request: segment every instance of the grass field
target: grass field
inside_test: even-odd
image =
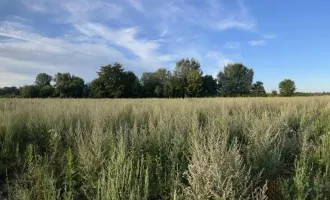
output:
[[[58,99],[40,100],[6,99],[0,100],[0,191],[2,198],[23,200],[80,199],[114,200],[141,199],[233,199],[325,199],[330,197],[330,97],[296,97],[294,98],[220,98],[198,99],[98,100],[81,100]]]

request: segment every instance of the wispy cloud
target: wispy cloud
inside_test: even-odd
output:
[[[266,45],[266,42],[263,40],[254,40],[247,42],[250,44],[248,45],[255,46],[262,46]]]
[[[18,0],[22,3],[17,6],[16,17],[6,17],[0,24],[0,58],[2,65],[1,72],[9,77],[17,76],[17,82],[5,80],[0,82],[0,86],[13,84],[32,83],[31,77],[41,72],[53,74],[59,71],[64,72],[69,71],[88,80],[95,78],[97,69],[102,65],[117,61],[123,63],[126,69],[135,71],[138,75],[145,71],[152,71],[160,67],[173,68],[177,60],[183,57],[196,57],[204,66],[204,71],[213,75],[226,63],[231,61],[231,56],[225,54],[223,50],[213,45],[215,38],[209,38],[207,34],[216,32],[220,34],[224,33],[228,30],[239,30],[240,32],[253,31],[257,29],[257,23],[242,0],[236,0],[229,4],[221,0],[208,0],[201,2],[180,0],[176,1],[130,0],[98,0],[94,1],[84,0],[60,0],[56,1],[42,0]],[[240,45],[239,41],[225,44],[225,49],[237,49]],[[26,15],[21,15],[22,11],[26,12]]]
[[[240,42],[227,42],[225,45],[226,48],[231,49],[236,49],[240,47]]]
[[[266,39],[276,39],[277,37],[277,35],[273,34],[265,34],[263,37]]]

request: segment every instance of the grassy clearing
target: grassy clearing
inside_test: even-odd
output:
[[[300,97],[298,98],[231,98],[195,99],[99,100],[61,100],[57,99],[41,100],[7,99],[0,102],[0,196],[10,199],[106,199],[248,199],[327,199],[330,195],[330,97]]]

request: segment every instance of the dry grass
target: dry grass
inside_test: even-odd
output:
[[[152,99],[136,100],[122,99],[110,100],[56,99],[40,100],[6,99],[0,100],[0,185],[3,197],[11,199],[136,199],[326,199],[330,193],[330,110],[329,97],[295,97],[293,98],[221,98],[199,99]]]

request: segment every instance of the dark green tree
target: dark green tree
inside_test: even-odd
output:
[[[52,80],[52,76],[49,75],[45,73],[41,73],[39,74],[38,74],[35,81],[35,85],[39,87],[44,87],[42,86],[50,85],[50,84]]]
[[[264,88],[263,83],[259,81],[258,81],[252,85],[251,90],[251,95],[254,96],[258,97],[262,97],[266,96],[266,92]]]
[[[34,85],[27,85],[25,86],[20,89],[21,97],[26,98],[35,98],[39,97],[39,87]]]
[[[276,90],[272,90],[271,95],[273,96],[277,96],[278,94]]]
[[[104,96],[102,97],[115,98],[119,98],[123,96],[124,90],[124,70],[122,64],[118,63],[114,63],[106,66],[102,66],[99,72],[98,71],[99,79],[99,84],[100,82],[103,86],[98,88],[101,89],[105,89],[102,92],[98,91],[99,94],[103,94]]]
[[[41,98],[43,98],[52,97],[54,92],[54,88],[50,85],[45,85],[41,87],[40,88],[40,92],[39,94]]]
[[[206,75],[202,77],[203,79],[202,96],[206,97],[209,96],[213,96],[217,95],[218,91],[217,90],[217,83],[215,79],[210,75]]]
[[[55,76],[54,80],[55,84],[55,90],[56,96],[58,96],[62,98],[79,98],[83,97],[84,91],[84,81],[82,78],[72,75],[69,73],[57,73]]]
[[[156,87],[158,86],[162,85],[161,84],[158,78],[157,78],[155,73],[151,72],[146,72],[144,73],[143,73],[140,80],[143,92],[143,96],[146,97],[157,97],[157,95],[160,95],[161,95],[162,91],[158,92],[160,91],[157,91],[157,94],[156,93],[156,88],[159,90],[162,90],[158,88]]]
[[[124,80],[123,85],[124,83],[124,88],[122,97],[127,98],[135,98],[139,97],[141,89],[140,83],[138,78],[133,72],[129,71],[128,72],[124,72]]]
[[[249,94],[252,86],[253,77],[254,73],[252,69],[249,69],[242,64],[240,63],[232,63],[234,64],[229,64],[224,67],[223,71],[220,71],[217,76],[218,87],[221,95],[226,96],[238,96],[245,95]]]
[[[279,83],[279,87],[280,95],[283,96],[292,96],[294,93],[296,89],[295,82],[289,79],[286,79],[284,80]]]

